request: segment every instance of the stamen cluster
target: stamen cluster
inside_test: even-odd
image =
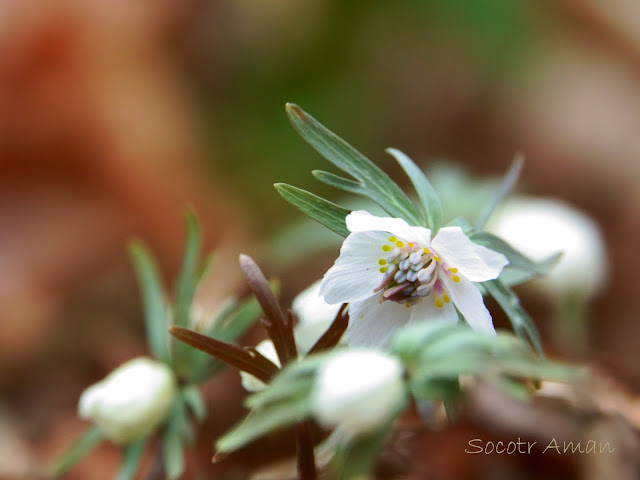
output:
[[[421,298],[426,296],[435,290],[437,307],[442,308],[443,302],[447,304],[450,300],[438,278],[437,266],[441,260],[431,249],[412,242],[407,243],[392,235],[389,239],[390,244],[383,245],[382,250],[389,253],[387,257],[379,260],[380,272],[385,274],[382,281],[375,291],[383,291],[380,302],[389,300],[404,304],[409,308]],[[457,273],[457,269],[450,269],[444,264],[440,264],[447,272]],[[458,282],[460,277],[453,275],[453,281]]]

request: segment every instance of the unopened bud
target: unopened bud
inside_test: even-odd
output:
[[[136,358],[121,365],[101,381],[87,388],[81,395],[78,408],[80,417],[93,421],[98,425],[107,439],[119,444],[127,444],[138,440],[152,433],[167,417],[178,391],[174,374],[166,364],[146,358]]]
[[[334,354],[319,371],[312,397],[314,415],[320,423],[327,427],[339,427],[342,431],[354,434],[370,432],[383,425],[391,419],[403,405],[406,397],[402,364],[395,358],[381,352],[370,350],[349,350]]]

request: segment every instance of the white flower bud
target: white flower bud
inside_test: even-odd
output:
[[[297,347],[300,354],[306,354],[314,344],[329,327],[335,318],[342,305],[340,304],[329,305],[320,294],[320,287],[322,280],[319,280],[296,296],[292,303],[292,312],[298,317],[299,322],[294,331],[295,338]]]
[[[271,340],[267,339],[258,344],[255,348],[259,353],[279,367],[281,366],[274,344]],[[255,392],[263,390],[266,388],[266,384],[254,376],[246,372],[241,371],[240,373],[242,386],[249,392]]]
[[[369,350],[347,350],[333,355],[320,369],[312,395],[313,412],[318,421],[326,427],[337,427],[342,431],[352,435],[369,432],[388,422],[405,401],[406,393],[402,376],[403,370],[402,364],[396,359],[379,351]]]
[[[556,265],[551,268],[548,274],[533,282],[531,286],[543,292],[559,297],[578,294],[585,298],[592,298],[606,285],[608,278],[608,264],[605,244],[599,226],[584,213],[560,201],[544,198],[533,198],[519,197],[508,201],[498,210],[489,223],[487,229],[502,238],[515,248],[536,261],[542,260],[557,252],[562,252],[562,256]]]
[[[78,408],[80,417],[91,420],[99,426],[106,438],[118,444],[127,444],[138,440],[150,434],[166,419],[178,391],[175,377],[171,369],[166,364],[146,358],[140,357],[122,364],[101,381],[87,388],[81,395]]]
[[[318,280],[295,297],[292,303],[292,311],[298,318],[301,324],[326,323],[328,320],[329,324],[336,316],[340,308],[341,304],[330,304],[326,303],[320,293],[320,288],[322,280]]]

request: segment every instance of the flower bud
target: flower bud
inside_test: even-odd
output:
[[[118,444],[127,444],[138,440],[150,434],[166,419],[178,391],[174,374],[166,364],[146,358],[140,357],[122,364],[101,381],[87,388],[82,394],[79,401],[79,417],[91,420],[99,426],[106,438]]]
[[[354,435],[372,431],[388,422],[402,406],[407,396],[402,376],[403,370],[402,364],[395,358],[381,352],[372,350],[349,350],[334,354],[320,369],[312,395],[313,412],[317,420],[326,427],[338,427],[344,432]]]
[[[292,311],[299,321],[294,330],[295,339],[298,350],[300,354],[306,354],[315,343],[330,326],[341,307],[341,304],[328,304],[320,294],[320,287],[322,280],[319,280],[296,296],[292,303]]]
[[[267,339],[259,343],[255,348],[259,353],[279,367],[281,366],[274,344],[271,340]],[[266,388],[266,384],[254,376],[244,371],[240,371],[241,381],[243,387],[250,392],[255,392],[263,390]]]
[[[605,245],[600,229],[594,221],[582,212],[560,201],[544,198],[532,198],[520,197],[507,201],[503,207],[498,210],[489,223],[487,229],[502,238],[515,248],[532,259],[538,261],[542,260],[557,252],[563,253],[558,263],[551,268],[548,274],[533,282],[531,286],[543,292],[560,298],[571,295],[578,295],[586,299],[592,298],[606,285],[608,278],[608,265]]]

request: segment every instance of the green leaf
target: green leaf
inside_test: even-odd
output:
[[[295,424],[309,415],[311,411],[310,401],[301,399],[297,399],[293,401],[274,404],[266,408],[252,411],[245,419],[245,420],[223,436],[216,443],[216,450],[221,453],[231,452],[274,430]]]
[[[361,183],[364,194],[373,200],[394,217],[403,218],[408,222],[414,225],[424,225],[425,219],[421,217],[411,201],[391,178],[365,156],[321,124],[295,104],[286,104],[286,110],[290,120],[297,131],[312,147],[333,164],[353,177]]]
[[[201,422],[206,418],[207,414],[207,410],[205,402],[201,392],[196,385],[190,385],[192,386],[185,387],[182,392],[185,402],[189,407],[198,421]]]
[[[502,201],[509,195],[516,185],[524,164],[524,155],[521,153],[516,154],[512,163],[509,169],[505,175],[501,184],[491,201],[480,218],[476,226],[477,230],[482,230],[491,216],[492,214]]]
[[[175,323],[180,326],[188,326],[190,322],[190,313],[193,296],[199,280],[199,262],[201,253],[202,241],[202,236],[201,231],[197,217],[193,211],[188,210],[185,215],[186,231],[187,233],[183,260],[176,287],[175,319]]]
[[[470,235],[474,230],[467,220],[461,217],[457,217],[448,222],[446,226],[457,226],[461,228],[466,235]]]
[[[277,183],[274,186],[280,195],[291,204],[307,215],[341,236],[347,237],[350,233],[346,226],[345,218],[350,212],[350,211],[318,196],[302,189],[287,184]]]
[[[192,210],[187,210],[185,214],[186,238],[182,264],[175,288],[174,324],[186,327],[191,324],[191,310],[194,294],[200,279],[201,268],[200,261],[202,242],[202,236],[197,217]],[[172,341],[171,345],[174,368],[178,375],[188,377],[193,371],[194,358],[196,351],[184,343]]]
[[[117,480],[133,480],[138,472],[142,458],[148,442],[148,437],[126,447],[120,469],[116,477]]]
[[[411,181],[415,189],[422,206],[422,213],[426,220],[426,226],[432,230],[432,235],[435,235],[440,227],[442,216],[440,198],[423,172],[406,154],[394,148],[389,148],[385,151],[393,156],[403,169]]]
[[[390,436],[392,429],[390,423],[381,428],[371,433],[356,437],[338,447],[331,466],[332,472],[331,478],[338,480],[349,480],[359,478],[368,478],[367,474],[373,469],[381,451]]]
[[[233,451],[274,430],[292,425],[308,417],[311,412],[311,392],[317,370],[326,358],[327,354],[318,354],[290,364],[274,377],[265,389],[248,397],[245,404],[252,409],[250,413],[245,420],[219,439],[215,448],[222,453]]]
[[[401,358],[405,363],[410,364],[415,363],[426,349],[441,338],[446,338],[454,332],[457,332],[459,327],[447,322],[435,321],[409,325],[399,330],[394,336],[392,340],[392,351]]]
[[[507,265],[500,275],[500,280],[506,285],[510,287],[516,286],[536,277],[541,273],[528,271],[510,267],[510,265]],[[562,256],[562,253],[557,253],[537,262],[536,263],[539,272],[545,273],[555,266]]]
[[[313,170],[312,175],[321,182],[338,189],[351,193],[364,196],[368,196],[365,190],[360,182],[354,181],[326,171],[318,170]]]
[[[521,305],[518,297],[512,290],[499,279],[481,283],[488,292],[497,302],[508,316],[517,335],[525,341],[530,341],[540,355],[544,357],[544,353],[540,336],[538,331],[533,321]]]
[[[151,254],[140,242],[134,241],[129,246],[129,252],[133,262],[144,303],[145,319],[147,338],[150,350],[156,358],[170,364],[170,356],[168,344],[168,326],[167,317],[168,309],[157,268]]]
[[[48,469],[53,477],[61,476],[71,469],[72,467],[83,459],[89,454],[103,441],[103,437],[102,433],[98,427],[91,427],[61,456],[52,463]]]
[[[172,480],[178,478],[184,470],[185,461],[184,463],[183,440],[190,438],[190,427],[185,410],[185,404],[180,398],[174,405],[168,419],[163,440],[163,450],[165,466],[165,470],[168,478]]]
[[[441,322],[425,322],[401,329],[396,335],[392,343],[392,351],[403,359],[408,372],[410,390],[420,405],[430,406],[430,401],[437,400],[444,401],[448,416],[453,418],[461,397],[459,382],[460,375],[476,375],[501,385],[508,385],[508,378],[517,383],[527,379],[537,380],[548,379],[559,381],[575,381],[582,374],[576,368],[550,362],[535,354],[526,341],[510,333],[500,332],[496,335],[478,333],[466,326],[457,326]],[[514,388],[512,392],[520,394],[523,390]],[[430,411],[427,407],[425,411],[429,418]]]
[[[276,403],[309,398],[314,382],[315,375],[320,365],[325,361],[327,354],[318,354],[304,358],[301,362],[290,364],[273,378],[266,389],[255,393],[248,397],[245,402],[246,406],[253,409],[259,409]]]

